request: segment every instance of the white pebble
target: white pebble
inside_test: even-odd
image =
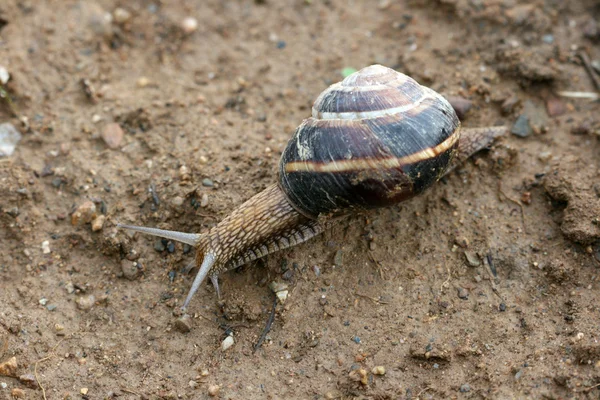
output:
[[[196,18],[191,17],[187,17],[181,22],[181,27],[184,32],[184,33],[189,34],[193,33],[198,27],[198,22]]]
[[[5,382],[1,382],[0,385],[0,386],[2,389],[6,389],[8,386]]]
[[[0,84],[5,85],[8,81],[10,79],[10,75],[8,71],[4,66],[0,66]]]
[[[288,290],[282,290],[284,291],[280,291],[276,292],[276,295],[279,300],[279,302],[283,304],[287,300],[288,294],[289,293]]]
[[[4,123],[0,125],[0,157],[7,156],[11,156],[15,150],[17,143],[21,140],[22,136],[18,130],[10,123]]]
[[[113,16],[116,23],[121,24],[126,23],[131,18],[131,14],[128,10],[118,7],[113,12]]]
[[[41,244],[43,254],[49,254],[51,252],[49,244],[49,241],[46,241],[42,242],[42,246]]]
[[[234,340],[233,336],[227,336],[222,342],[221,347],[223,352],[229,349],[234,344]]]

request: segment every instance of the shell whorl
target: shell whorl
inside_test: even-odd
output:
[[[300,125],[284,151],[280,164],[280,185],[296,209],[305,215],[315,218],[323,214],[343,214],[354,208],[366,209],[387,206],[407,199],[421,192],[441,177],[453,157],[459,138],[459,121],[452,107],[442,96],[405,75],[380,65],[374,65],[365,68],[332,85],[319,95],[313,106],[312,115]]]

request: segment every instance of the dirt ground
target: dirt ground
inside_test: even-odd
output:
[[[558,96],[559,91],[597,92],[580,55],[600,61],[600,6],[595,0],[302,1],[4,0],[0,4],[0,63],[11,75],[0,101],[0,123],[10,122],[24,135],[12,157],[0,158],[0,364],[0,398],[55,399],[202,399],[215,395],[224,399],[401,399],[493,398],[600,399],[600,105],[590,100]],[[209,283],[203,285],[191,304],[191,331],[178,330],[176,314],[195,275],[181,272],[195,255],[189,246],[117,230],[118,222],[191,232],[204,232],[249,198],[275,181],[279,156],[296,126],[309,115],[312,102],[329,84],[341,80],[343,68],[360,68],[377,62],[404,72],[443,94],[471,102],[471,108],[462,117],[464,127],[505,124],[522,136],[510,134],[466,163],[425,194],[401,205],[355,216],[315,239],[221,276],[222,303]],[[271,313],[273,295],[268,286],[273,281],[289,284],[289,299],[276,309],[275,320],[261,348],[253,351]],[[223,352],[222,341],[232,333],[234,345]]]

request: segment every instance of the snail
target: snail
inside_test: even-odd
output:
[[[136,226],[117,224],[123,228],[186,243],[198,249],[195,262],[199,269],[182,308],[186,309],[202,282],[209,276],[220,299],[218,275],[271,253],[299,244],[319,234],[340,219],[354,212],[392,205],[409,199],[421,193],[471,155],[487,146],[506,131],[505,127],[462,129],[455,111],[444,97],[403,74],[381,65],[373,65],[349,75],[341,82],[332,85],[319,95],[312,108],[312,116],[303,121],[287,144],[279,162],[278,181],[248,200],[205,234],[187,233]]]

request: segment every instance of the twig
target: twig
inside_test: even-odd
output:
[[[41,383],[38,376],[37,369],[39,363],[50,359],[55,356],[55,351],[58,346],[65,340],[69,338],[70,338],[71,335],[68,336],[60,340],[51,350],[49,355],[36,361],[34,367],[34,375],[37,383],[40,388],[41,388],[44,400],[47,400],[45,389]]]
[[[272,308],[268,319],[265,327],[261,335],[254,348],[253,352],[256,352],[262,345],[267,335],[270,331],[275,318],[276,308],[278,301],[278,299],[276,295],[274,295],[274,299]]]
[[[133,394],[142,397],[142,394],[133,390],[122,387],[121,386],[121,391],[125,392],[126,393]]]
[[[514,203],[519,206],[521,213],[523,228],[523,233],[527,233],[526,223],[525,218],[524,208],[521,202],[510,197],[503,191],[501,181],[498,182],[498,187],[499,193],[503,195],[506,199]]]
[[[419,399],[421,394],[422,394],[427,391],[431,389],[431,388],[432,387],[428,386],[426,387],[419,392],[416,396],[417,399]]]
[[[594,85],[597,90],[600,90],[600,81],[597,76],[592,66],[588,56],[586,52],[582,51],[578,55],[581,60],[583,63],[585,68],[593,82]]]
[[[597,384],[586,388],[584,388],[580,390],[573,390],[573,392],[578,393],[591,391],[593,389],[600,387],[600,383]]]
[[[558,91],[557,94],[562,97],[577,98],[596,100],[600,98],[600,94],[599,94],[595,92],[588,92],[568,91]]]
[[[385,305],[390,303],[383,301],[374,298],[363,294],[356,292],[354,294],[359,297],[365,298],[370,300],[376,303],[377,304],[381,304]]]

